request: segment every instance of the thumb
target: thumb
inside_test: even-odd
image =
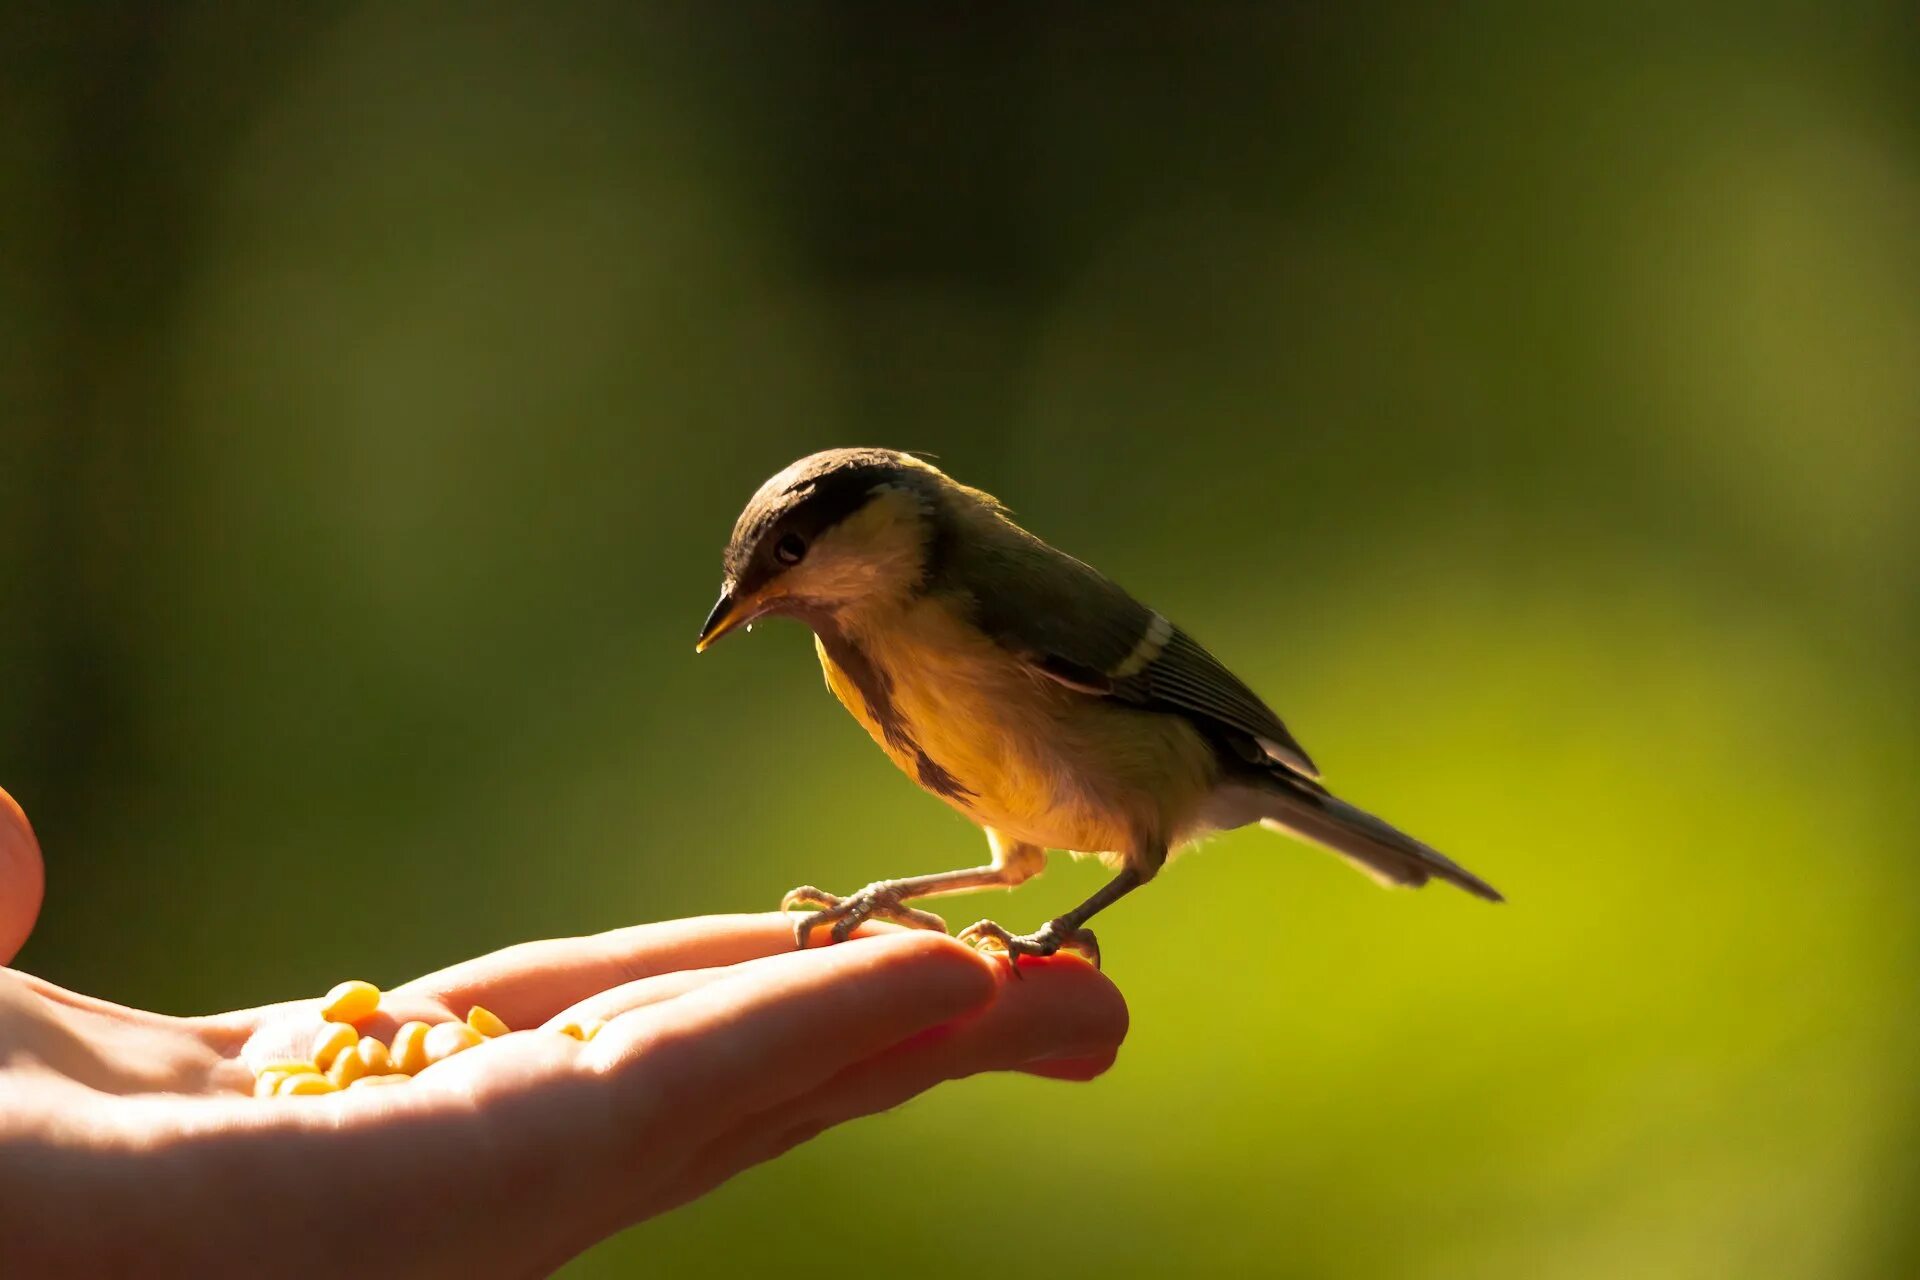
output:
[[[23,811],[4,789],[0,787],[0,965],[10,962],[25,942],[37,917],[44,893],[44,875],[39,846]]]

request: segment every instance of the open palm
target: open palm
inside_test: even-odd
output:
[[[12,1274],[223,1274],[270,1256],[274,1274],[337,1274],[342,1263],[377,1262],[396,1275],[541,1275],[609,1233],[672,1207],[842,1121],[889,1108],[940,1082],[993,1069],[1086,1080],[1109,1066],[1126,1029],[1125,1005],[1107,980],[1076,958],[1026,964],[1024,982],[962,944],[920,931],[870,930],[847,944],[795,953],[785,916],[749,915],[669,921],[594,936],[519,944],[392,989],[364,1030],[386,1037],[403,1020],[448,1021],[482,1003],[518,1029],[425,1069],[408,1085],[312,1097],[252,1098],[253,1070],[270,1061],[301,1056],[320,1024],[318,999],[190,1019],[131,1010],[0,969],[0,1253]],[[25,820],[0,791],[0,876],[37,858]],[[607,1027],[585,1044],[547,1027],[592,1016]]]

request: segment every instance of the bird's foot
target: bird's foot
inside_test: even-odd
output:
[[[819,908],[794,923],[796,946],[805,947],[815,928],[831,925],[830,938],[833,943],[844,942],[865,920],[876,919],[946,933],[947,927],[943,917],[905,905],[898,882],[882,881],[870,884],[851,895],[840,897],[811,886],[804,886],[790,891],[782,900],[781,909],[786,912],[800,906]]]
[[[981,920],[957,934],[958,939],[984,950],[997,950],[1006,953],[1017,975],[1021,956],[1045,957],[1064,949],[1079,952],[1097,968],[1101,965],[1100,950],[1094,932],[1054,919],[1029,935],[1013,935],[992,920]]]

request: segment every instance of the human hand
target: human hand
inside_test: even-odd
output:
[[[372,1264],[408,1277],[541,1275],[608,1234],[677,1205],[843,1121],[890,1108],[943,1081],[994,1069],[1084,1081],[1108,1067],[1126,1030],[1125,1004],[1105,977],[1073,957],[1024,964],[1024,981],[1009,981],[1006,967],[940,935],[872,928],[844,945],[792,952],[789,919],[778,914],[684,920],[515,946],[391,989],[363,1030],[386,1036],[400,1020],[449,1021],[482,1003],[518,1030],[429,1067],[404,1086],[311,1097],[251,1098],[252,1069],[308,1042],[320,1024],[318,999],[193,1019],[125,1009],[0,969],[0,1251],[7,1274],[225,1274],[265,1265],[283,1277]],[[0,804],[0,869],[9,849],[33,844],[11,802]],[[590,1043],[540,1027],[587,1016],[607,1023]]]

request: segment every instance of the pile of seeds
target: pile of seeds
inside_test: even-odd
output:
[[[326,995],[321,1013],[325,1021],[306,1059],[269,1062],[258,1070],[254,1091],[256,1097],[312,1095],[403,1083],[427,1067],[511,1030],[497,1015],[477,1004],[470,1008],[465,1021],[430,1025],[421,1021],[407,1021],[396,1030],[389,1044],[356,1029],[378,1011],[383,993],[370,983],[356,980],[339,984]],[[591,1019],[564,1023],[555,1030],[579,1040],[590,1041],[604,1024]]]

